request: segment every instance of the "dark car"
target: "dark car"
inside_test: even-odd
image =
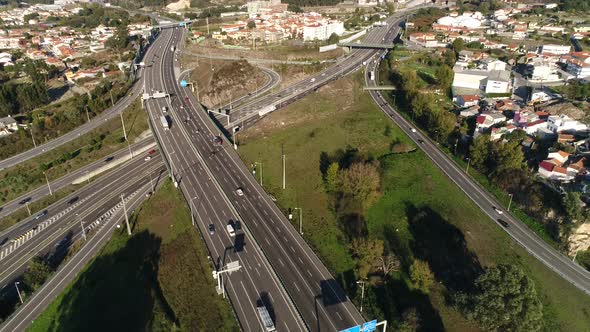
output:
[[[215,233],[215,228],[214,224],[209,224],[208,228],[209,232],[210,235],[214,235]]]
[[[23,205],[31,201],[31,197],[26,197],[28,198],[25,198],[18,203],[21,205]]]
[[[223,141],[221,137],[219,136],[215,136],[214,139],[214,143],[218,145],[222,145]]]
[[[503,227],[507,228],[509,226],[507,222],[504,220],[499,218],[498,220],[497,218],[498,223],[502,225]]]
[[[421,144],[424,144],[425,143],[424,140],[420,139],[417,141]]]
[[[234,223],[234,227],[236,231],[239,230],[241,230],[242,226],[241,228],[241,222],[239,220],[235,220]]]

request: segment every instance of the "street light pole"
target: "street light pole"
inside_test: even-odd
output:
[[[45,171],[43,173],[45,176],[49,192],[52,197],[53,194],[52,189],[51,189],[47,174]]]
[[[87,238],[86,234],[83,220],[80,220],[80,223],[82,231],[82,235],[85,241]]]
[[[263,183],[263,166],[262,162],[255,162],[255,165],[260,165],[260,178],[259,182],[262,187]]]
[[[282,189],[285,189],[286,187],[286,157],[284,153],[282,155]]]
[[[18,287],[18,283],[19,284],[21,283],[17,281],[16,283],[15,281],[15,285],[20,301],[20,303],[23,304],[24,302],[19,289]]]
[[[126,224],[127,230],[129,236],[131,235],[131,231],[128,218],[125,201],[124,199],[124,195],[122,193],[121,196],[120,195],[123,205],[123,206],[125,217]]]
[[[125,125],[124,123],[123,112],[121,112],[120,115],[121,120],[122,124],[123,134],[124,132],[124,138],[127,143],[131,159],[133,159],[133,155],[127,135]]]
[[[35,148],[37,147],[33,132],[33,125],[31,122],[30,126],[31,126],[30,128],[32,140]]]
[[[361,284],[362,288],[361,295],[361,302],[360,311],[362,314],[363,310],[364,294],[364,292],[365,281],[361,280],[356,282],[357,284]]]
[[[466,173],[468,174],[470,162],[470,158],[467,158],[468,161],[466,169]]]
[[[299,210],[299,218],[300,224],[299,231],[301,235],[303,235],[302,228],[302,209],[297,207],[293,209],[295,210]]]
[[[513,194],[511,193],[507,194],[510,196],[510,199],[507,210],[509,213],[511,205],[513,198]]]
[[[31,216],[31,211],[29,207],[29,202],[27,201],[25,205],[27,209],[29,216]]]

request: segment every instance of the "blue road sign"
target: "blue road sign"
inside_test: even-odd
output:
[[[187,81],[185,80],[181,80],[180,85],[182,87],[187,87],[188,85]]]
[[[373,332],[376,328],[377,320],[372,320],[374,321],[367,322],[363,324],[362,328],[362,332]]]
[[[357,326],[351,327],[347,329],[339,331],[342,332],[360,332],[360,327],[358,324]]]
[[[179,25],[180,27],[184,27],[185,25],[185,23],[184,22],[180,22]]]

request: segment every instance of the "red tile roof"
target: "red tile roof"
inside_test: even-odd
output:
[[[555,165],[547,161],[542,161],[539,165],[539,167],[546,170],[547,171],[552,172],[555,167]]]

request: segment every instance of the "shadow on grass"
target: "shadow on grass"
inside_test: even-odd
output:
[[[157,274],[160,244],[161,240],[146,230],[135,235],[121,248],[112,253],[99,256],[94,260],[87,270],[82,273],[74,283],[71,290],[65,294],[56,311],[57,313],[50,325],[48,330],[79,331],[100,331],[111,330],[134,331],[151,330],[153,307],[158,306],[164,307],[168,317],[173,317],[172,312],[166,304],[158,285]]]
[[[410,224],[409,226],[415,240],[411,245],[415,257],[422,260],[427,261],[437,281],[442,282],[449,291],[470,291],[474,281],[482,273],[482,268],[475,254],[468,249],[463,233],[459,229],[452,225],[435,211],[428,207],[417,207],[411,204],[406,204],[406,211]]]

